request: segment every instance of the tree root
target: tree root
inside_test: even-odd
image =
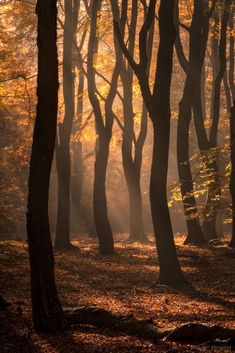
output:
[[[157,340],[161,339],[165,340],[191,343],[198,344],[205,342],[224,342],[230,345],[235,345],[235,329],[224,328],[216,325],[211,326],[199,323],[190,322],[182,325],[171,330],[167,330],[163,331],[158,329],[154,324],[153,319],[145,320],[138,320],[131,315],[125,316],[117,316],[103,309],[95,307],[78,307],[74,309],[69,308],[64,310],[65,316],[69,324],[73,325],[86,324],[95,326],[101,328],[106,328],[123,332],[127,334],[132,335],[151,340]]]

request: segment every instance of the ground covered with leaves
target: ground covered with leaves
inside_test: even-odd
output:
[[[181,265],[188,279],[192,283],[192,288],[181,290],[156,285],[159,270],[154,242],[152,237],[148,245],[128,244],[125,235],[118,235],[116,239],[116,254],[112,256],[102,256],[98,255],[97,241],[84,237],[73,242],[75,250],[67,253],[55,252],[56,278],[59,295],[64,308],[82,305],[96,306],[107,310],[116,315],[132,315],[138,319],[152,319],[157,328],[164,330],[175,328],[186,322],[196,322],[211,325],[217,324],[227,328],[235,328],[235,252],[223,244],[218,246],[196,247],[183,244],[183,237],[176,236],[177,250]],[[234,348],[227,344],[216,346],[183,342],[179,343],[166,341],[152,341],[132,336],[113,330],[84,325],[68,328],[65,332],[45,334],[36,334],[32,328],[31,317],[29,267],[27,248],[27,243],[18,241],[0,241],[0,293],[11,305],[7,310],[0,310],[0,353],[36,352],[40,353],[95,352],[99,353],[140,352],[146,353],[151,352],[231,352]]]

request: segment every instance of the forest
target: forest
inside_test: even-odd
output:
[[[78,353],[235,352],[235,40],[235,0],[0,0],[0,225],[0,353]]]

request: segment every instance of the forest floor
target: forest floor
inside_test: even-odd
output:
[[[159,329],[171,329],[187,322],[198,322],[210,325],[218,324],[224,327],[235,328],[235,252],[228,248],[226,244],[215,247],[211,246],[199,248],[194,246],[183,246],[183,237],[176,236],[177,250],[181,265],[188,279],[192,284],[194,289],[186,290],[175,290],[155,284],[158,276],[158,265],[153,237],[148,245],[132,244],[125,242],[126,235],[118,235],[115,240],[116,254],[112,256],[98,256],[97,251],[97,241],[86,237],[73,242],[80,250],[64,253],[55,251],[56,277],[58,291],[63,307],[75,307],[79,305],[90,305],[105,309],[117,315],[128,315],[132,314],[139,319],[152,319]],[[37,334],[32,330],[31,315],[29,269],[27,247],[26,242],[9,240],[11,241],[0,241],[0,294],[12,305],[6,310],[0,310],[0,353],[36,352],[41,353],[66,353],[75,352],[84,353],[88,352],[105,353],[139,352],[143,353],[164,352],[230,352],[234,349],[228,346],[207,348],[206,344],[198,345],[183,343],[175,343],[166,341],[156,342],[131,336],[114,330],[98,328],[86,325],[70,328],[64,332],[47,334]]]

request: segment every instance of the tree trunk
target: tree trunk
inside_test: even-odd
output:
[[[230,127],[230,138],[231,158],[231,166],[230,185],[230,190],[232,201],[232,235],[231,240],[229,246],[233,248],[235,248],[235,100],[233,103],[233,107],[231,108]]]
[[[235,78],[234,71],[234,41],[235,43],[234,36],[234,19],[235,9],[234,6],[230,14],[229,25],[230,32],[229,41],[229,83],[231,92],[232,100],[233,101],[235,101],[235,83],[234,76]]]
[[[210,184],[208,186],[206,203],[203,212],[203,233],[206,239],[210,240],[218,238],[216,227],[216,223],[219,203],[218,197],[220,200],[221,192],[220,187],[219,172],[217,160],[217,152],[212,151],[210,157],[207,156],[206,167],[208,175],[208,179],[210,180]]]
[[[144,232],[142,209],[142,200],[140,184],[140,175],[141,163],[138,169],[132,157],[133,144],[134,126],[134,115],[132,98],[132,79],[129,83],[127,78],[123,79],[124,101],[124,124],[122,146],[122,156],[124,173],[128,190],[129,198],[129,241],[133,241],[146,242],[147,240],[146,236]]]
[[[114,117],[112,110],[113,103],[116,93],[119,74],[119,63],[117,60],[116,62],[111,81],[109,92],[105,102],[105,119],[103,119],[103,113],[101,109],[100,103],[97,97],[98,91],[96,86],[94,64],[95,56],[98,52],[98,44],[99,44],[97,35],[98,31],[97,26],[97,19],[101,6],[101,1],[92,1],[91,8],[91,30],[88,45],[87,74],[89,99],[92,105],[95,117],[96,127],[96,131],[98,136],[98,140],[95,163],[94,176],[93,206],[95,226],[99,241],[99,253],[106,255],[114,253],[114,245],[111,227],[109,221],[107,210],[106,188],[105,186],[106,174],[109,152],[109,145],[111,140]]]
[[[213,119],[214,109],[214,89],[215,85],[214,85],[219,69],[218,51],[219,41],[218,34],[220,23],[218,12],[219,11],[214,11],[213,18],[214,23],[213,26],[213,31],[211,39],[211,54],[212,74],[212,90],[211,99],[210,116],[211,120]]]
[[[62,124],[59,124],[59,131],[57,141],[56,155],[58,179],[58,197],[57,220],[56,229],[55,248],[60,249],[68,249],[71,247],[70,240],[70,184],[71,174],[70,139],[74,115],[74,76],[72,68],[72,54],[74,38],[77,26],[78,6],[78,1],[65,0],[64,42],[63,45],[63,89],[65,109],[65,116]]]
[[[35,330],[44,331],[58,329],[64,327],[64,317],[58,297],[54,277],[54,262],[52,245],[51,241],[48,214],[48,200],[50,173],[55,143],[57,115],[58,93],[58,66],[56,40],[57,14],[56,0],[38,0],[36,8],[38,19],[38,68],[37,91],[38,99],[30,165],[29,186],[27,218],[27,229],[29,250],[33,323]]]
[[[184,244],[193,244],[197,245],[205,243],[205,241],[199,221],[197,208],[196,201],[194,195],[194,189],[191,170],[189,158],[189,129],[191,117],[190,97],[188,97],[187,91],[189,88],[185,86],[186,93],[182,99],[179,106],[179,114],[177,134],[177,153],[178,169],[181,188],[181,192],[185,215],[188,233]]]
[[[81,226],[83,222],[82,220],[81,207],[81,202],[83,183],[83,159],[82,144],[80,141],[76,141],[73,145],[73,171],[71,181],[71,228],[72,232],[79,233],[81,230]]]
[[[139,64],[134,60],[126,46],[121,32],[115,20],[114,26],[119,43],[129,63],[132,67],[139,81],[142,95],[146,108],[153,123],[154,136],[153,155],[150,184],[150,200],[154,231],[156,242],[159,261],[160,272],[158,282],[162,284],[173,286],[181,286],[186,284],[187,282],[181,270],[177,257],[167,199],[167,178],[169,149],[170,129],[170,93],[172,70],[172,66],[174,42],[176,37],[176,30],[174,24],[174,16],[175,0],[170,0],[166,1],[162,0],[160,4],[159,15],[159,22],[160,42],[158,50],[156,75],[152,94],[149,83],[148,74],[148,57],[146,47],[148,34],[155,17],[156,0],[150,0],[146,17],[139,35]]]
[[[216,77],[214,86],[213,109],[213,119],[209,137],[209,146],[216,152],[212,152],[212,159],[211,163],[213,172],[208,192],[208,196],[205,208],[206,212],[216,224],[216,216],[217,210],[220,204],[221,192],[219,170],[217,159],[217,136],[220,114],[220,94],[222,81],[225,73],[226,67],[226,36],[229,17],[229,11],[231,3],[231,0],[225,0],[224,5],[224,9],[222,18],[220,38],[219,45],[219,68],[218,73]],[[209,223],[206,227],[209,231],[210,221],[209,217]],[[206,235],[210,236],[210,233]],[[204,220],[207,222],[207,219]]]
[[[160,40],[157,63],[156,77],[153,101],[153,108],[151,116],[152,117],[154,132],[153,157],[151,170],[150,189],[150,199],[154,230],[156,241],[160,268],[159,283],[168,285],[179,286],[186,283],[186,281],[181,270],[178,260],[175,247],[167,197],[167,177],[170,133],[170,91],[172,71],[172,62],[174,42],[176,37],[176,32],[174,24],[174,12],[175,0],[161,1],[159,13],[159,22]]]
[[[143,243],[147,241],[147,238],[144,232],[143,219],[142,204],[141,189],[140,182],[140,178],[137,172],[133,172],[132,179],[129,175],[129,188],[128,186],[129,192],[129,241],[133,241],[143,242]]]
[[[230,113],[232,104],[231,95],[228,79],[227,67],[226,67],[223,79],[223,83],[225,94],[226,99],[227,111],[228,115]]]
[[[195,86],[197,82],[197,73],[194,71],[201,66],[202,69],[200,53],[201,47],[201,43],[200,39],[204,17],[203,19],[203,3],[194,1],[194,10],[190,33],[189,54],[188,66],[186,80],[183,95],[179,105],[179,113],[177,135],[177,155],[178,169],[181,188],[181,192],[185,215],[188,232],[185,243],[200,244],[205,242],[199,220],[196,201],[194,195],[194,189],[190,164],[189,157],[189,131],[192,113],[192,108],[196,91]],[[199,99],[201,99],[201,95],[199,93]],[[200,93],[201,91],[201,84],[200,86]]]
[[[104,136],[100,135],[98,146],[96,153],[94,176],[93,206],[94,208],[94,215],[95,227],[99,240],[99,250],[100,254],[107,255],[114,253],[114,244],[113,240],[111,227],[109,222],[107,210],[106,189],[105,185],[107,165],[108,161],[109,151],[109,140]]]
[[[126,65],[123,59],[121,71],[121,78],[123,86],[123,115],[124,121],[122,143],[122,155],[124,174],[128,191],[129,201],[129,241],[147,242],[147,238],[144,232],[142,209],[142,200],[140,182],[142,153],[143,145],[138,147],[135,141],[134,120],[133,93],[133,70],[129,64]],[[129,32],[129,41],[128,48],[131,55],[134,55],[136,29],[138,10],[138,2],[135,0],[132,3],[132,8]],[[137,153],[140,163],[135,163],[135,157]],[[142,137],[145,141],[146,134]],[[141,124],[141,129],[145,127]],[[143,120],[146,117],[142,116]]]
[[[83,167],[84,169],[83,162],[83,147],[79,136],[79,140],[73,143],[73,151],[74,155],[73,164],[74,165],[73,172],[73,176],[71,182],[71,192],[72,214],[72,230],[77,233],[81,230],[82,221],[81,206],[81,201],[83,185]],[[77,102],[77,109],[76,120],[77,124],[74,127],[74,132],[78,132],[80,136],[82,126],[83,114],[83,103],[84,79],[84,73],[81,67],[78,67],[80,71],[78,77],[79,83],[78,81]]]

